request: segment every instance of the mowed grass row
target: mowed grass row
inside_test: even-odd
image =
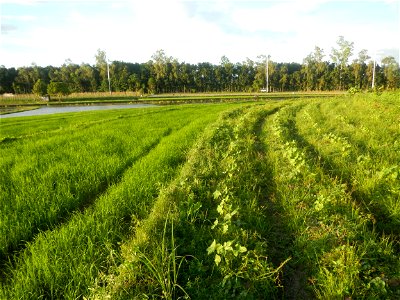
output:
[[[91,204],[99,193],[103,192],[110,185],[117,182],[125,170],[133,163],[158,144],[163,137],[180,128],[192,119],[191,114],[172,110],[164,111],[165,117],[160,119],[157,114],[145,115],[135,111],[104,122],[99,119],[92,121],[80,119],[84,126],[73,127],[56,133],[52,132],[7,142],[0,143],[0,154],[2,158],[0,172],[0,258],[3,259],[12,251],[22,247],[25,242],[30,240],[38,231],[50,229],[67,219],[75,211]],[[3,124],[11,125],[13,121]]]
[[[186,151],[206,125],[214,120],[220,111],[229,107],[221,105],[217,105],[210,108],[204,106],[166,109],[153,113],[143,121],[147,125],[139,128],[145,135],[157,137],[157,133],[161,132],[162,138],[129,166],[121,176],[118,182],[115,182],[97,198],[93,200],[93,204],[82,212],[76,211],[56,229],[38,234],[32,242],[27,245],[25,249],[13,257],[14,261],[5,272],[0,298],[38,298],[42,297],[55,298],[76,298],[88,292],[87,287],[92,284],[100,269],[106,270],[109,263],[109,259],[117,249],[116,245],[135,223],[131,220],[139,219],[147,214],[149,208],[161,185],[171,179],[179,165],[184,161]],[[116,124],[108,124],[109,130],[135,126],[135,122],[129,123],[125,119]],[[131,132],[125,139],[138,141],[130,145],[131,148],[140,147],[146,140],[136,140],[135,134]],[[141,137],[143,133],[137,132],[137,136]],[[166,129],[169,134],[162,136]],[[103,151],[109,151],[107,146]],[[92,135],[92,140],[97,137]]]
[[[400,234],[400,103],[394,101],[391,95],[368,99],[357,97],[345,101],[335,100],[310,104],[298,114],[296,124],[299,132],[304,138],[303,142],[314,149],[316,155],[320,156],[327,171],[336,176],[340,177],[352,192],[353,197],[365,207],[374,216],[377,229],[382,232]]]

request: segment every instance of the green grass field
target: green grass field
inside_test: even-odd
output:
[[[92,104],[133,103],[173,104],[198,103],[208,103],[229,102],[241,100],[253,100],[270,99],[268,100],[280,99],[278,100],[293,98],[325,97],[343,94],[343,92],[311,92],[307,93],[303,92],[260,93],[250,93],[246,92],[238,93],[228,93],[224,92],[208,93],[193,93],[150,95],[140,95],[134,92],[114,92],[111,94],[103,92],[95,93],[75,93],[60,98],[54,97],[50,101],[46,101],[33,94],[18,94],[11,96],[4,96],[0,95],[0,113],[5,113],[11,109],[28,109],[35,106],[68,105],[82,104],[85,105]]]
[[[351,96],[323,97],[213,104],[173,105],[154,108],[103,111],[8,119],[1,120],[0,145],[0,299],[145,299],[149,298],[236,299],[394,299],[400,297],[400,107],[399,93],[385,93],[379,96],[370,94]]]

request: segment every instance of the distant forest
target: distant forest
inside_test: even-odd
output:
[[[62,83],[66,94],[76,92],[96,92],[109,90],[108,74],[109,74],[111,90],[117,92],[133,91],[142,94],[209,92],[256,92],[266,88],[267,65],[268,61],[268,90],[273,92],[296,91],[324,91],[356,89],[367,90],[372,88],[373,77],[375,87],[381,89],[400,89],[400,70],[398,62],[391,56],[383,58],[380,64],[375,64],[365,49],[359,52],[357,58],[349,63],[349,59],[353,54],[353,44],[339,37],[337,44],[337,49],[333,48],[330,55],[330,61],[324,60],[325,55],[323,49],[317,47],[304,59],[302,64],[296,63],[278,63],[263,55],[258,57],[256,61],[248,59],[240,63],[233,63],[224,55],[218,65],[205,62],[196,64],[180,62],[175,58],[167,56],[163,50],[158,50],[147,63],[130,63],[118,61],[108,62],[105,51],[99,49],[95,57],[97,62],[94,66],[87,64],[75,64],[68,60],[60,67],[47,66],[41,67],[34,64],[28,67],[14,68],[6,68],[0,65],[0,94],[7,93],[25,94],[30,93],[45,94],[51,83]]]

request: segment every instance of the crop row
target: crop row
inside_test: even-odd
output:
[[[316,117],[323,118],[325,114],[321,112],[311,113],[317,108],[326,108],[326,113],[346,104],[345,117],[353,117],[351,107],[363,106],[363,99],[342,99],[316,100],[250,106],[225,113],[204,135],[190,153],[187,162],[180,175],[167,187],[162,190],[149,216],[137,227],[131,240],[123,243],[121,262],[107,274],[103,274],[88,297],[94,299],[111,297],[116,299],[150,297],[176,298],[191,297],[195,299],[260,298],[267,296],[271,298],[329,299],[350,298],[396,298],[399,294],[400,270],[397,239],[393,219],[380,220],[382,227],[391,231],[376,231],[377,219],[371,207],[361,202],[345,168],[356,169],[358,159],[335,165],[330,160],[330,156],[345,158],[351,156],[356,143],[349,135],[342,135],[339,128],[330,128],[325,121],[316,124]],[[360,120],[360,126],[370,126],[370,130],[378,131],[379,127],[370,125],[364,120]],[[313,141],[320,143],[321,149],[311,143],[311,134],[319,134]],[[322,150],[336,144],[336,149],[326,152]],[[361,142],[372,142],[365,136],[358,138]],[[332,112],[336,121],[341,119],[340,114]],[[387,190],[382,192],[389,198],[393,195]],[[393,126],[393,134],[398,134],[398,128]],[[397,116],[388,106],[393,118]],[[386,163],[393,159],[386,156]]]
[[[287,259],[273,263],[269,257],[275,241],[270,239],[271,218],[268,214],[267,198],[271,188],[265,180],[269,177],[269,170],[263,159],[264,153],[262,142],[259,138],[265,117],[275,112],[282,104],[274,104],[246,107],[224,113],[216,123],[209,127],[201,139],[189,154],[187,163],[173,183],[162,191],[149,217],[138,227],[133,238],[122,246],[122,263],[93,289],[91,298],[137,298],[161,295],[166,298],[176,298],[182,296],[190,296],[196,299],[209,298],[240,298],[259,297],[263,295],[278,295],[281,270]]]
[[[160,126],[150,135],[145,130],[147,122],[136,123],[130,128],[124,124],[119,126],[109,123],[104,126],[96,126],[84,131],[77,131],[49,138],[20,143],[2,151],[4,159],[2,165],[0,215],[1,224],[0,233],[1,254],[4,255],[18,248],[21,242],[30,240],[38,231],[50,229],[67,219],[71,213],[88,205],[101,193],[121,176],[125,169],[159,143],[162,137],[170,133],[168,129]]]
[[[37,124],[37,129],[15,120],[15,126],[6,127],[0,147],[6,158],[2,164],[3,175],[20,174],[0,179],[2,196],[0,207],[9,207],[11,199],[29,195],[31,210],[39,209],[41,192],[28,193],[27,180],[35,182],[39,191],[48,190],[48,208],[60,202],[71,206],[58,208],[54,218],[42,221],[43,227],[33,226],[25,244],[17,237],[16,244],[3,251],[8,261],[0,287],[0,298],[11,299],[63,298],[118,299],[146,298],[241,299],[265,298],[280,299],[341,299],[346,298],[375,299],[400,297],[399,222],[399,142],[400,137],[399,106],[393,97],[383,95],[379,98],[347,97],[259,103],[187,106],[125,112],[71,115],[57,124],[57,117],[41,126],[41,118],[32,118],[26,123]],[[47,181],[58,179],[63,189],[45,189]],[[110,162],[103,168],[96,158],[103,157]],[[59,177],[46,176],[53,166]],[[43,204],[42,212],[49,214]]]
[[[287,107],[276,114],[267,127],[267,144],[270,148],[270,160],[274,162],[274,179],[278,188],[276,196],[286,220],[290,220],[286,226],[293,240],[289,252],[293,258],[291,262],[292,273],[288,280],[293,284],[295,275],[297,281],[302,281],[303,290],[293,291],[288,290],[289,293],[303,294],[304,298],[308,298],[307,294],[311,292],[320,299],[347,297],[383,297],[396,292],[390,289],[395,286],[398,279],[399,265],[395,247],[391,238],[378,236],[371,228],[374,221],[373,215],[356,201],[344,178],[339,177],[340,169],[335,170],[335,175],[326,170],[324,163],[326,159],[323,153],[318,152],[307,144],[297,130],[297,126],[314,127],[313,122],[295,118],[299,113],[304,111],[312,104]],[[334,138],[332,133],[329,137],[341,145],[334,155],[346,157],[350,144],[345,140]],[[325,139],[319,139],[323,145]],[[319,131],[315,128],[309,132]]]
[[[0,298],[72,298],[80,297],[88,292],[87,287],[93,283],[100,270],[107,270],[118,248],[117,243],[129,233],[129,228],[148,213],[148,209],[162,184],[170,180],[185,157],[185,153],[204,126],[215,118],[217,113],[224,107],[216,106],[205,114],[203,108],[167,109],[162,113],[162,118],[156,113],[142,117],[106,123],[106,126],[91,126],[82,132],[74,131],[73,135],[64,135],[60,138],[70,139],[71,144],[51,138],[40,141],[33,140],[30,144],[25,141],[20,147],[18,142],[3,151],[25,150],[24,154],[38,151],[38,144],[49,145],[43,153],[45,160],[36,156],[37,160],[47,164],[40,173],[26,173],[24,178],[38,180],[36,189],[42,189],[46,182],[43,178],[53,166],[57,167],[56,177],[63,170],[59,165],[69,163],[65,170],[69,174],[79,168],[86,168],[88,172],[82,172],[82,177],[60,178],[60,185],[69,185],[65,190],[70,191],[70,185],[84,181],[89,178],[87,186],[82,184],[77,192],[83,192],[95,183],[89,176],[99,173],[104,163],[100,160],[107,154],[112,157],[119,154],[121,158],[130,160],[124,167],[123,172],[110,175],[111,181],[97,195],[93,195],[91,203],[86,203],[82,210],[72,209],[68,217],[58,222],[56,227],[44,222],[47,230],[35,235],[33,240],[15,255],[10,256],[11,263],[6,268],[0,293]],[[67,198],[62,194],[56,197],[50,193],[48,204],[43,206],[43,214],[49,214],[48,210],[58,198],[62,204],[72,205],[68,202],[76,197]],[[31,196],[31,206],[26,210],[39,210],[42,206]],[[104,170],[115,170],[118,160]],[[10,168],[14,168],[23,162],[16,159]],[[70,163],[76,156],[82,166]],[[51,155],[58,157],[60,161],[54,160],[47,161]],[[12,184],[23,184],[21,177]],[[6,202],[11,198],[2,198],[2,204]],[[8,182],[1,185],[7,189]],[[82,201],[87,201],[88,197],[82,197]],[[60,147],[58,153],[53,148]],[[18,192],[11,195],[17,198]],[[114,143],[120,148],[114,149]]]
[[[299,113],[296,123],[300,134],[304,137],[304,142],[314,149],[324,160],[326,170],[333,175],[339,177],[348,185],[348,189],[352,191],[352,196],[369,211],[373,214],[378,230],[388,233],[399,233],[400,217],[400,135],[400,107],[383,101],[360,101],[354,100],[345,102],[331,101],[310,105]]]
[[[18,136],[12,141],[1,144],[0,152],[3,158],[1,162],[0,193],[0,258],[4,259],[7,254],[23,246],[24,242],[31,240],[38,231],[50,229],[67,219],[73,212],[91,204],[98,194],[102,193],[109,186],[117,182],[125,170],[157,144],[162,138],[185,124],[183,117],[178,121],[175,117],[175,122],[158,118],[156,114],[149,116],[140,114],[134,118],[117,118],[106,121],[86,122],[84,126],[74,126],[55,133],[50,130],[38,135],[38,129],[28,137]],[[149,131],[149,122],[153,127]]]

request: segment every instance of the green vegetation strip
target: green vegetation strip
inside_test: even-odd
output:
[[[396,236],[378,236],[370,227],[374,221],[370,213],[354,200],[345,183],[341,182],[340,178],[327,173],[318,155],[304,144],[301,136],[296,131],[296,116],[307,104],[288,107],[272,117],[265,130],[270,162],[274,162],[274,180],[277,187],[275,198],[280,207],[282,216],[286,221],[287,232],[282,232],[282,236],[293,239],[287,251],[294,259],[289,263],[286,294],[291,295],[302,294],[305,299],[312,292],[318,299],[333,299],[345,297],[366,298],[394,298],[399,295],[398,284],[400,276],[400,264],[395,242]],[[302,120],[298,122],[304,127],[313,126],[312,122]],[[299,284],[303,289],[294,291],[290,288]],[[337,154],[341,155],[348,149],[345,147]]]
[[[37,212],[29,222],[39,222],[30,228],[24,242],[17,237],[4,249],[0,299],[80,298],[99,299],[185,298],[202,299],[255,299],[268,297],[276,299],[400,299],[399,212],[399,165],[400,109],[397,93],[379,95],[256,102],[252,103],[175,106],[138,110],[83,113],[9,120],[2,123],[0,150],[2,155],[0,185],[3,230],[18,229],[24,221],[4,223],[14,215],[11,206],[19,205],[26,219]],[[55,207],[55,213],[46,209],[42,202],[47,196],[47,207]],[[102,157],[109,163],[103,168],[97,157]]]
[[[278,294],[280,269],[288,259],[279,262],[275,268],[269,258],[270,247],[268,238],[270,223],[265,202],[269,187],[265,185],[264,178],[268,177],[267,170],[260,159],[264,155],[258,138],[264,118],[278,109],[281,104],[274,103],[268,106],[253,106],[232,111],[223,115],[218,122],[209,128],[189,155],[188,161],[178,178],[168,187],[162,191],[150,215],[135,232],[135,238],[123,245],[123,263],[116,269],[114,274],[105,277],[94,290],[92,298],[139,298],[160,295],[169,299],[187,295],[197,299],[250,297],[261,297],[267,294],[272,296]]]
[[[131,151],[146,144],[146,140],[140,140],[142,133],[156,139],[167,129],[171,128],[168,137],[164,137],[156,144],[151,144],[153,149],[146,149],[150,152],[135,160],[123,174],[113,174],[122,177],[118,182],[110,182],[110,187],[97,198],[92,200],[93,204],[82,212],[76,212],[59,228],[41,233],[22,251],[14,257],[15,261],[6,271],[6,279],[1,290],[1,298],[38,298],[42,297],[57,298],[75,298],[87,293],[87,286],[93,284],[95,277],[100,269],[107,269],[118,242],[127,234],[134,214],[134,219],[144,217],[152,203],[152,199],[156,196],[159,185],[171,179],[184,158],[186,151],[204,126],[215,118],[217,113],[225,107],[215,106],[205,112],[205,108],[166,109],[159,115],[155,112],[140,122],[122,120],[115,124],[106,124],[112,130],[123,130],[122,127],[137,127],[138,132],[134,131],[124,139]],[[89,134],[91,128],[85,131],[88,138],[97,143],[101,141],[107,144],[106,149],[97,149],[102,153],[107,153],[109,144],[119,142],[115,140],[108,140],[96,130],[97,136]],[[87,168],[97,169],[103,163],[98,160],[92,161],[88,155],[81,163]],[[82,181],[84,178],[65,178],[60,181],[67,185]],[[65,204],[74,201],[74,197],[59,195]],[[32,202],[31,210],[40,205]],[[59,142],[58,146],[66,146],[66,144]],[[124,144],[119,144],[120,150],[122,151]],[[70,166],[67,170],[72,171],[75,167]],[[115,155],[118,150],[114,150],[110,153]],[[94,151],[97,147],[88,147]],[[114,138],[119,135],[114,131]],[[81,147],[86,147],[81,141]],[[93,157],[100,158],[92,153]],[[79,154],[78,149],[73,149]],[[44,214],[49,214],[47,209]],[[2,203],[6,202],[4,197]]]
[[[163,104],[196,103],[221,102],[225,102],[249,100],[265,100],[303,98],[315,97],[316,93],[320,97],[328,97],[338,93],[337,92],[311,93],[301,92],[291,93],[214,93],[186,94],[172,95],[168,94],[154,95],[147,95],[140,97],[133,94],[117,93],[110,95],[106,93],[89,93],[86,95],[82,93],[59,98],[54,98],[50,101],[44,101],[34,95],[29,95],[17,96],[10,98],[0,98],[0,107],[12,107],[38,105],[44,106],[75,105],[102,104],[125,103],[140,103]]]
[[[21,141],[17,140],[9,140],[0,144],[0,152],[3,159],[1,163],[0,239],[0,257],[4,259],[5,255],[22,246],[20,241],[29,241],[38,231],[50,229],[67,219],[75,211],[91,204],[93,200],[109,186],[115,183],[127,168],[159,143],[163,136],[168,135],[173,129],[178,129],[185,124],[184,119],[178,120],[173,117],[175,112],[171,111],[172,120],[157,118],[157,114],[128,119],[120,118],[106,122],[88,123],[85,130],[74,129],[39,137],[35,136]],[[149,122],[153,124],[153,129],[149,130]]]
[[[0,115],[4,115],[13,113],[26,111],[33,110],[39,108],[39,106],[13,106],[11,107],[0,107]]]
[[[304,137],[304,142],[315,149],[316,153],[325,162],[326,168],[332,175],[341,177],[351,191],[354,198],[359,202],[373,215],[378,231],[400,234],[400,131],[400,105],[394,101],[394,95],[379,100],[375,99],[364,101],[360,98],[354,98],[345,102],[337,100],[325,102],[321,104],[314,103],[299,114],[297,121],[299,131]],[[349,108],[353,113],[348,113]],[[313,126],[307,126],[310,122]]]

